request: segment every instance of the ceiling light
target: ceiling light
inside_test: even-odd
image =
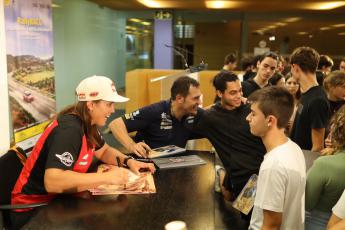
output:
[[[345,32],[342,32],[340,33],[337,34],[343,36],[345,35]]]
[[[151,22],[147,22],[145,21],[140,23],[146,26],[152,25],[151,24]]]
[[[239,2],[231,1],[205,1],[206,7],[209,8],[213,9],[217,9],[232,8],[237,7],[241,4]]]
[[[129,21],[136,22],[141,22],[141,20],[139,19],[134,18],[130,18]]]
[[[331,26],[337,28],[341,27],[345,27],[345,26],[344,22],[343,24],[337,24]]]
[[[308,3],[304,4],[305,6],[303,8],[314,10],[329,10],[344,6],[345,5],[345,1],[330,1],[328,2],[324,2]]]
[[[308,33],[303,31],[301,32],[296,33],[299,35],[307,35]]]
[[[135,27],[130,26],[126,26],[126,29],[129,30],[137,30],[137,28]]]
[[[283,21],[290,23],[295,22],[301,20],[301,18],[299,17],[290,17],[292,18],[287,18]]]
[[[274,24],[277,26],[283,26],[287,25],[287,23],[279,22]]]
[[[151,0],[136,0],[140,3],[146,6],[146,7],[153,8],[163,8],[162,4],[160,2]]]
[[[263,35],[264,33],[265,32],[261,30],[258,30],[254,31],[254,32],[260,35]]]
[[[272,25],[271,25],[266,28],[273,29],[274,29],[278,26]]]
[[[332,28],[328,27],[321,27],[320,30],[323,31],[330,30]]]
[[[275,41],[276,37],[275,39],[275,36],[270,36],[269,39],[269,41]]]

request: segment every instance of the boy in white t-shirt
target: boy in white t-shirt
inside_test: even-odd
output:
[[[251,112],[247,117],[250,127],[251,133],[261,138],[266,148],[267,152],[261,165],[258,178],[257,191],[249,229],[272,229],[297,230],[304,229],[304,201],[306,177],[305,161],[303,153],[299,146],[288,138],[284,132],[293,110],[293,98],[287,90],[281,87],[267,87],[253,93],[248,99],[251,104]]]

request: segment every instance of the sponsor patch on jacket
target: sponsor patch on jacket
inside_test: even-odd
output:
[[[189,124],[195,123],[194,122],[194,116],[189,116],[186,118],[186,122]]]
[[[135,116],[139,115],[140,111],[138,110],[131,113],[127,114],[124,115],[126,120],[130,120],[128,119],[134,120]]]
[[[166,129],[164,130],[171,129],[172,129],[172,121],[169,115],[167,115],[164,111],[161,115],[160,129]]]
[[[55,154],[55,155],[65,166],[70,167],[73,163],[74,162],[72,154],[68,152],[63,152],[65,153],[58,155],[60,154]]]

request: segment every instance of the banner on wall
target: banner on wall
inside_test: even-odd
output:
[[[48,123],[50,118],[54,115],[56,106],[55,97],[54,63],[53,48],[53,41],[51,0],[4,0],[5,16],[5,28],[7,59],[8,85],[9,92],[10,108],[15,142],[25,149],[32,147]]]

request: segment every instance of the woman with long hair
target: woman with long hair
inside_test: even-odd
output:
[[[325,229],[328,221],[331,215],[332,208],[340,198],[345,188],[345,110],[345,106],[342,106],[335,115],[333,119],[332,128],[330,133],[331,137],[332,145],[335,150],[334,155],[322,156],[315,160],[312,166],[307,173],[306,192],[305,197],[306,195],[306,230],[312,230]]]
[[[114,110],[114,102],[126,102],[128,99],[117,94],[114,83],[109,78],[101,76],[93,76],[82,80],[76,89],[78,101],[77,103],[68,107],[60,112],[49,126],[45,130],[37,142],[26,163],[18,179],[12,192],[12,204],[27,204],[47,202],[54,198],[57,194],[64,193],[76,193],[85,191],[104,184],[109,184],[124,185],[129,179],[129,170],[125,169],[122,165],[127,167],[134,173],[139,174],[140,169],[147,169],[153,173],[155,169],[153,164],[139,162],[125,155],[106,144],[97,128],[105,125],[107,119]],[[92,173],[88,172],[90,166],[94,156],[106,164],[112,165],[108,171],[103,173]],[[18,210],[12,213],[12,223],[16,223],[18,228],[27,221],[30,215],[23,214],[26,210]]]
[[[299,105],[299,100],[301,96],[301,93],[299,83],[293,78],[291,73],[290,73],[286,75],[285,80],[285,85],[287,89],[293,97],[294,99],[294,108],[293,113],[291,116],[290,120],[286,129],[287,133],[290,134],[293,127],[294,121]]]

